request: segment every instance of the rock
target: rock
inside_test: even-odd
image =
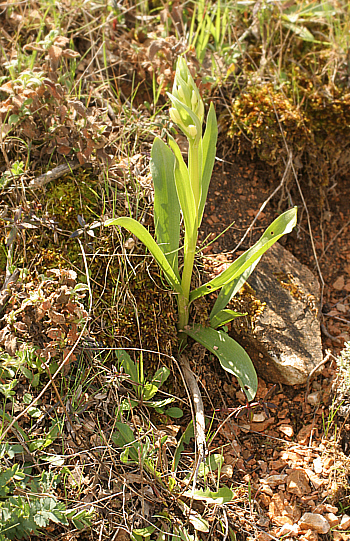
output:
[[[312,491],[309,484],[308,479],[304,471],[300,469],[293,469],[288,476],[286,481],[287,487],[287,491],[300,497],[301,496],[308,494]]]
[[[316,474],[318,474],[322,473],[323,469],[323,463],[320,457],[319,456],[313,460],[313,467]]]
[[[288,536],[293,537],[298,535],[299,533],[299,528],[297,524],[291,524],[293,525],[288,524],[284,524],[279,531],[277,535],[277,537]]]
[[[310,393],[307,397],[307,401],[311,406],[315,406],[319,404],[321,399],[320,392],[318,391],[314,391],[316,392]]]
[[[330,525],[328,521],[322,515],[315,513],[304,513],[304,514],[299,521],[298,524],[301,530],[311,530],[321,534],[327,534],[330,529]]]
[[[318,541],[318,535],[315,531],[309,530],[307,530],[305,534],[298,539],[301,541]]]
[[[312,370],[323,360],[320,327],[318,318],[319,298],[319,285],[314,275],[291,254],[277,243],[266,252],[247,282],[252,287],[251,301],[247,307],[250,317],[246,318],[236,318],[232,325],[232,335],[245,348],[252,359],[259,374],[270,381],[291,385],[303,384]],[[246,301],[242,293],[242,305]],[[252,310],[251,305],[257,307]]]
[[[330,525],[331,529],[332,528],[338,525],[340,521],[339,518],[334,513],[330,512],[331,513],[327,513],[325,516],[326,519]]]
[[[350,516],[344,514],[341,520],[340,525],[340,529],[342,530],[346,530],[350,529]]]

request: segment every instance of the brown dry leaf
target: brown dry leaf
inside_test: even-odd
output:
[[[21,124],[21,128],[23,132],[28,138],[33,139],[37,138],[38,134],[38,132],[34,123],[28,119]]]
[[[57,146],[57,152],[63,155],[68,155],[71,151],[72,149],[69,147],[65,145],[59,145],[61,146]]]
[[[5,351],[11,356],[15,356],[17,351],[17,341],[16,336],[11,333],[5,337],[4,344]]]
[[[55,45],[61,48],[65,47],[70,40],[68,37],[64,36],[57,36],[54,41]]]
[[[77,52],[69,49],[64,49],[62,53],[63,57],[68,58],[76,58],[81,56],[80,53]]]
[[[62,50],[59,46],[52,45],[48,50],[48,56],[50,60],[53,71],[56,71],[57,68],[61,57],[62,55]]]
[[[64,324],[66,323],[66,319],[64,315],[52,309],[51,308],[48,312],[48,315],[52,322],[58,324]]]
[[[46,333],[47,336],[52,339],[61,339],[62,335],[62,333],[60,329],[56,328],[50,328]]]
[[[0,86],[0,90],[7,93],[12,94],[13,92],[13,85],[12,81],[9,81]]]

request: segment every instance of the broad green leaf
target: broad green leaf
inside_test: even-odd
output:
[[[173,408],[168,408],[164,413],[169,416],[169,417],[178,419],[182,417],[183,416],[183,412],[180,408],[176,407],[171,407]]]
[[[128,353],[124,350],[116,350],[116,355],[118,360],[120,364],[123,368],[125,372],[129,375],[132,381],[133,382],[137,384],[139,383],[139,376],[137,367],[133,360],[130,357]]]
[[[215,303],[210,315],[210,324],[214,329],[223,323],[216,324],[214,321],[215,316],[218,316],[219,312],[222,312],[227,305],[235,295],[241,288],[247,280],[257,265],[260,260],[260,256],[253,264],[240,275],[239,275],[233,280],[224,286],[222,288]],[[227,320],[226,322],[231,321]]]
[[[241,387],[244,391],[249,401],[254,398],[257,390],[257,376],[252,361],[244,349],[233,339],[224,332],[216,330],[212,328],[199,325],[195,325],[192,329],[184,331],[189,336],[201,344],[218,357],[221,365],[225,370],[235,375]]]
[[[132,218],[128,217],[121,217],[119,218],[107,220],[105,223],[106,226],[117,225],[125,228],[138,237],[140,241],[144,243],[151,253],[164,273],[166,278],[174,291],[181,294],[182,290],[178,277],[175,273],[161,249],[144,226]]]
[[[134,541],[140,541],[149,539],[154,531],[155,531],[156,527],[151,525],[144,528],[138,529],[133,529],[133,530],[130,536],[130,539]]]
[[[218,132],[216,115],[213,103],[211,103],[207,118],[207,122],[205,131],[202,142],[202,154],[203,164],[202,177],[201,196],[198,214],[198,227],[200,226],[202,219],[209,186],[215,161],[217,137]]]
[[[175,399],[171,397],[169,397],[169,398],[157,400],[151,401],[153,400],[147,401],[145,401],[144,404],[146,406],[156,408],[163,408],[167,405],[173,402]]]
[[[161,386],[166,380],[170,376],[170,371],[167,367],[163,366],[157,371],[151,381],[152,382],[146,383],[143,393],[143,400],[150,400],[156,393]],[[149,390],[146,390],[148,385],[149,385]]]
[[[207,458],[205,462],[201,462],[201,463],[198,470],[198,477],[203,477],[207,476],[209,472],[213,472],[222,467],[224,461],[224,457],[220,454],[210,454]]]
[[[280,238],[285,234],[290,233],[296,224],[297,212],[297,207],[287,211],[277,218],[267,229],[257,243],[238,258],[224,271],[219,275],[210,281],[191,292],[190,297],[190,302],[196,299],[212,292],[231,282],[237,277],[240,276]]]
[[[201,515],[193,509],[192,509],[181,500],[178,500],[178,503],[182,510],[184,514],[188,520],[197,531],[205,532],[205,533],[209,531],[209,523],[204,519],[203,519]]]
[[[184,492],[184,496],[186,496],[195,500],[199,500],[208,503],[219,504],[223,504],[231,502],[233,498],[233,492],[227,487],[222,487],[216,492],[212,492],[208,489],[204,490],[197,490],[193,492],[190,490]]]
[[[164,253],[175,273],[179,279],[178,268],[178,256],[180,233],[180,207],[176,189],[174,173],[175,163],[175,158],[173,153],[169,147],[159,138],[155,138],[154,142],[152,146],[150,167],[154,186],[154,220],[157,242]]]
[[[197,230],[197,211],[194,196],[190,182],[188,169],[184,161],[179,147],[174,139],[169,136],[168,142],[176,158],[175,171],[175,180],[177,193],[181,208],[185,225],[186,234],[192,239]]]
[[[215,329],[224,325],[228,323],[237,317],[241,317],[245,315],[247,315],[247,313],[242,313],[233,311],[233,310],[228,309],[224,309],[219,312],[210,318],[210,326]]]

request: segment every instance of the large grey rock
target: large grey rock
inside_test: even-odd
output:
[[[305,383],[310,373],[323,359],[320,326],[318,317],[319,303],[319,284],[313,273],[277,242],[262,258],[248,281],[253,291],[246,291],[242,296],[250,296],[250,315],[244,318],[238,318],[234,321],[232,335],[245,348],[255,364],[258,374],[269,381],[292,385]]]

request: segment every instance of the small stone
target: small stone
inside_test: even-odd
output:
[[[282,425],[278,426],[278,430],[284,434],[288,437],[292,437],[294,433],[293,427],[291,425],[285,424],[280,424]]]
[[[315,406],[319,404],[320,402],[320,393],[316,391],[312,393],[307,396],[307,401],[311,406]]]
[[[284,524],[279,531],[276,537],[289,536],[293,537],[298,535],[299,531],[299,526],[296,524]]]
[[[350,529],[350,516],[349,516],[345,514],[342,517],[340,524],[340,529],[342,530],[346,530]]]
[[[234,469],[232,465],[231,464],[227,464],[223,466],[221,470],[221,474],[226,477],[232,477],[234,472]]]
[[[331,528],[332,528],[338,525],[340,521],[339,518],[333,513],[332,512],[325,514],[326,521],[327,520],[329,523]]]
[[[328,521],[322,515],[314,513],[305,513],[301,518],[298,523],[301,530],[311,530],[321,534],[327,534],[330,529],[330,525]]]
[[[300,469],[293,469],[288,476],[286,483],[287,483],[287,491],[300,497],[311,492],[311,489],[309,484],[308,479],[304,471]]]
[[[307,444],[311,434],[311,432],[313,428],[313,424],[309,424],[302,428],[297,435],[297,439],[298,443],[303,444]]]
[[[261,483],[265,485],[274,486],[278,485],[285,482],[287,475],[285,474],[278,474],[274,475],[271,475],[268,477],[264,479],[261,479]]]
[[[300,537],[300,541],[318,541],[318,535],[315,531],[309,530],[308,529],[304,535]]]
[[[318,457],[313,460],[313,467],[316,474],[321,474],[323,470],[323,465],[322,461],[320,457]]]
[[[315,489],[318,489],[324,483],[324,479],[319,478],[311,469],[305,468],[305,471],[307,475]]]
[[[258,422],[256,423],[264,422],[266,419],[266,415],[263,413],[256,413],[258,414],[254,414],[253,417],[252,422]]]

